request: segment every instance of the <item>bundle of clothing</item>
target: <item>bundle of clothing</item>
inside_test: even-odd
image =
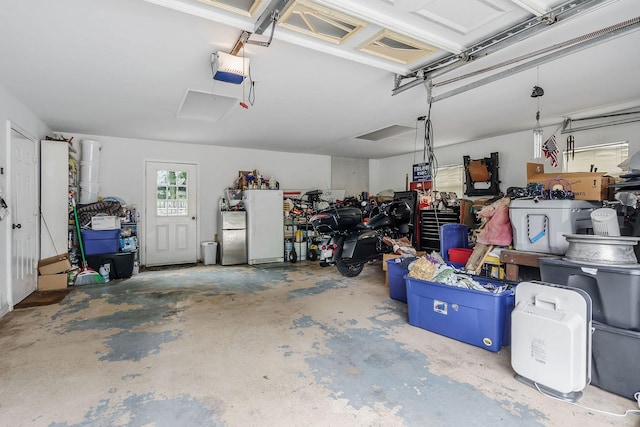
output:
[[[102,215],[107,215],[111,216],[124,217],[126,213],[121,203],[117,201],[104,200],[106,201],[102,201],[83,205],[77,205],[77,209],[80,228],[85,229],[91,229],[91,220],[93,216]],[[71,211],[70,216],[70,220],[73,220],[73,214]]]

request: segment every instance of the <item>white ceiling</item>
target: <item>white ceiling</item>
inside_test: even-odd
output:
[[[324,0],[315,1],[368,21],[368,26],[341,46],[323,42],[277,27],[269,47],[246,45],[245,55],[251,59],[251,76],[255,84],[255,102],[246,109],[231,101],[232,109],[216,121],[179,117],[177,113],[187,91],[243,99],[242,86],[212,80],[210,57],[214,51],[230,52],[243,30],[253,32],[258,16],[245,17],[214,8],[196,0],[4,0],[0,14],[0,83],[57,132],[77,133],[364,158],[381,158],[409,152],[423,143],[415,131],[371,143],[354,137],[396,124],[415,129],[423,125],[416,119],[428,112],[428,95],[423,83],[392,97],[395,73],[406,74],[450,53],[459,53],[496,32],[534,16],[531,12],[548,10],[564,2],[556,0]],[[533,128],[535,124],[536,99],[529,97],[536,82],[546,90],[540,101],[542,126],[560,123],[566,116],[577,117],[579,112],[609,112],[640,105],[640,87],[638,83],[640,31],[632,31],[588,49],[543,64],[434,103],[431,110],[435,147]],[[636,0],[608,1],[584,14],[547,27],[546,31],[433,80],[438,81],[528,53],[640,16],[640,3]],[[384,27],[425,41],[440,49],[420,63],[404,65],[359,54],[354,47]],[[474,80],[469,78],[460,83],[433,89],[435,97]],[[270,30],[250,38],[265,42]]]

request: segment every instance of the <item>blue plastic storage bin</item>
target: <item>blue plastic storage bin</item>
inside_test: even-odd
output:
[[[407,294],[405,276],[408,272],[408,268],[403,266],[404,265],[395,260],[401,261],[401,258],[394,258],[386,261],[387,263],[387,270],[389,286],[389,294],[392,299],[407,303]]]
[[[448,250],[451,248],[468,248],[468,230],[467,225],[455,223],[449,223],[441,226],[440,229],[440,254],[446,263],[449,259]]]
[[[408,315],[410,324],[451,338],[495,352],[499,351],[502,347],[510,344],[511,332],[511,313],[514,307],[515,299],[513,288],[499,293],[485,292],[416,279],[406,276]],[[507,282],[475,276],[475,280],[482,284],[490,283],[503,284]]]
[[[120,229],[113,230],[81,230],[84,251],[86,255],[117,253],[119,250],[119,245]]]

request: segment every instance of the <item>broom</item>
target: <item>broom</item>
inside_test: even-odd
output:
[[[84,251],[83,243],[76,206],[75,199],[73,199],[73,210],[75,223],[79,244],[82,260],[82,264],[80,272],[76,276],[74,283],[75,286],[82,285],[105,283],[104,278],[97,272],[88,267]]]

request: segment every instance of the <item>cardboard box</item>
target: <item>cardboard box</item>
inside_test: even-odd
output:
[[[568,182],[574,195],[576,200],[589,200],[593,201],[606,200],[614,200],[614,188],[608,186],[615,183],[615,179],[610,176],[606,176],[604,172],[597,172],[593,173],[587,172],[553,173],[544,173],[544,164],[534,163],[527,163],[527,183],[533,182],[545,185],[545,190],[547,190],[555,184],[564,184]]]
[[[61,254],[49,258],[41,259],[38,264],[38,268],[39,274],[44,275],[51,275],[59,273],[63,273],[71,269],[71,265],[68,258],[68,254]]]
[[[121,228],[120,223],[120,218],[116,216],[108,216],[104,215],[102,216],[93,216],[91,222],[91,226],[92,230],[113,230]]]
[[[251,171],[238,171],[238,189],[243,190],[247,187],[248,183],[247,179],[247,175],[251,174],[255,177],[257,178],[257,172],[258,171],[255,170]]]
[[[38,276],[38,280],[37,287],[39,291],[44,291],[62,289],[68,288],[67,287],[68,276],[67,273],[60,273],[58,274],[52,274],[42,275]]]

